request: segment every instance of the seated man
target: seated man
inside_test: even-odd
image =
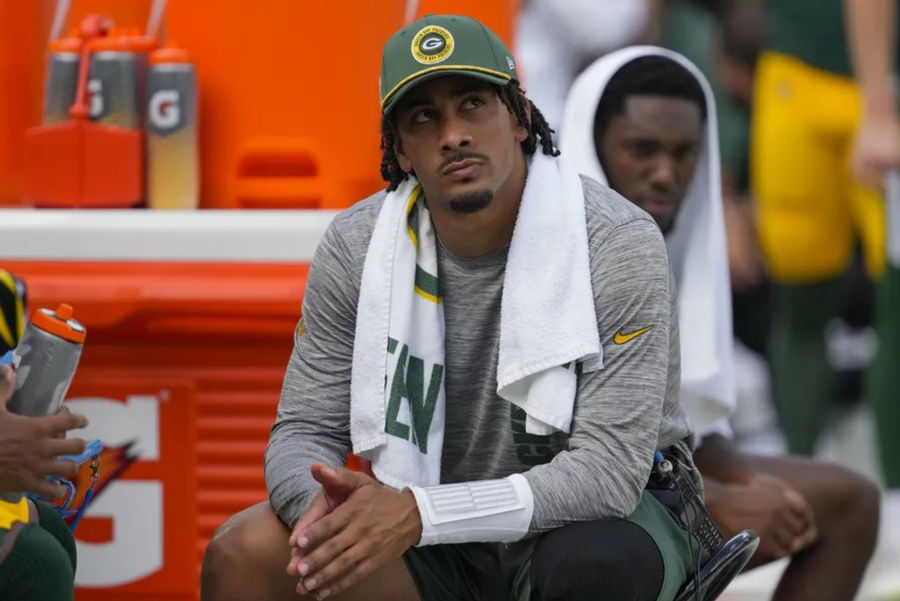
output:
[[[67,525],[55,510],[48,505],[24,499],[16,503],[0,500],[0,598],[4,601],[69,601],[74,598],[75,542]],[[12,414],[5,407],[12,395],[15,381],[12,368],[0,364],[0,493],[34,493],[49,498],[58,498],[64,493],[63,487],[45,481],[49,475],[73,477],[79,466],[72,462],[55,460],[62,455],[76,455],[84,451],[85,441],[77,439],[63,439],[67,430],[86,427],[87,423],[83,416],[65,413],[47,417],[25,417]]]
[[[384,48],[381,81],[383,122],[382,169],[388,188],[336,217],[312,261],[300,322],[265,460],[270,500],[234,516],[219,529],[206,551],[201,583],[203,601],[289,600],[298,596],[373,601],[672,599],[691,573],[701,546],[682,529],[679,513],[647,487],[656,449],[678,459],[678,470],[693,487],[701,483],[690,458],[691,431],[677,399],[679,350],[665,244],[654,221],[606,187],[577,175],[558,155],[544,118],[522,92],[510,51],[479,22],[459,16],[428,16],[393,35]],[[339,468],[349,450],[370,460],[374,477]]]
[[[748,527],[760,534],[760,545],[750,565],[758,565],[788,555],[793,556],[773,599],[852,600],[873,551],[878,525],[878,492],[874,485],[854,473],[834,465],[791,457],[761,457],[742,454],[731,441],[727,419],[735,404],[732,357],[732,328],[724,228],[721,203],[715,106],[707,82],[694,65],[676,53],[652,47],[633,47],[605,56],[594,63],[578,78],[568,98],[561,148],[580,172],[607,183],[650,214],[664,233],[679,292],[682,370],[681,398],[698,436],[694,459],[703,476],[707,507],[726,537]]]

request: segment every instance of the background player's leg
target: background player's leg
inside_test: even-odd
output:
[[[778,284],[774,286],[774,316],[768,351],[772,374],[773,396],[788,443],[791,453],[810,455],[825,424],[836,381],[835,373],[829,362],[826,351],[825,326],[836,313],[841,290],[840,279],[835,279],[823,283],[807,285],[794,285]]]
[[[803,495],[813,508],[819,537],[811,546],[793,556],[777,587],[772,601],[840,601],[854,598],[874,549],[878,530],[879,495],[875,485],[857,474],[839,466],[795,457],[765,457],[755,456],[750,458],[755,468],[780,478],[789,483]],[[772,559],[755,557],[751,565],[759,565]]]
[[[866,393],[872,404],[878,431],[882,468],[888,488],[900,491],[900,438],[896,435],[900,424],[900,359],[900,264],[892,264],[886,259],[887,237],[900,237],[900,232],[887,232],[883,198],[855,183],[854,188],[854,217],[860,230],[869,274],[878,284],[875,327],[878,335],[878,351],[867,376]]]
[[[900,427],[900,367],[900,268],[889,267],[879,283],[876,325],[879,343],[878,352],[868,375],[868,395],[873,403],[878,431],[882,466],[888,488],[900,492],[900,437],[897,432]]]
[[[887,489],[884,496],[882,521],[884,525],[881,544],[889,556],[900,557],[900,436],[897,431],[900,427],[900,298],[900,269],[889,265],[879,284],[876,323],[879,345],[875,359],[867,374],[867,395],[871,402],[875,415],[882,469]]]
[[[885,200],[880,194],[854,181],[848,181],[853,199],[853,217],[859,231],[865,255],[867,270],[871,279],[877,283],[877,297],[875,326],[878,337],[878,350],[874,361],[867,374],[866,396],[872,404],[878,435],[882,467],[888,489],[900,490],[900,438],[896,435],[900,424],[900,357],[900,263],[895,256],[892,262],[887,259],[888,239],[900,240],[900,231],[888,231],[897,225],[888,223],[885,207]]]
[[[827,406],[834,393],[834,375],[827,359],[823,327],[836,311],[839,287],[836,280],[848,265],[853,249],[853,225],[845,181],[846,164],[839,144],[822,143],[839,137],[833,126],[834,114],[841,115],[846,103],[854,100],[852,81],[844,82],[791,58],[775,53],[764,53],[759,62],[755,90],[751,164],[753,184],[757,197],[757,216],[761,248],[776,291],[769,348],[774,397],[791,451],[810,454],[824,421]],[[852,133],[852,123],[843,128]]]
[[[205,553],[201,577],[201,601],[295,601],[306,598],[296,593],[297,578],[288,575],[286,570],[290,557],[288,542],[289,530],[280,520],[266,501],[234,515],[217,530]],[[402,559],[397,558],[344,593],[330,597],[337,601],[419,601],[416,589]]]

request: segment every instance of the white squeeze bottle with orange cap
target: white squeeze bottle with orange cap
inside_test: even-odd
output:
[[[21,415],[34,416],[50,415],[57,412],[73,379],[81,354],[86,334],[85,327],[73,318],[73,310],[70,305],[60,304],[56,310],[40,309],[34,311],[19,343],[13,352],[13,365],[15,369],[15,389],[7,406],[10,411]]]

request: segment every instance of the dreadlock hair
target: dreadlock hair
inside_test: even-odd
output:
[[[496,86],[499,98],[511,113],[516,117],[517,123],[528,131],[528,136],[521,144],[524,153],[529,156],[535,153],[539,144],[543,153],[549,156],[556,156],[560,154],[554,143],[552,136],[554,130],[550,128],[546,120],[534,103],[525,96],[525,92],[515,80],[502,87]],[[381,171],[382,179],[388,183],[387,191],[393,191],[410,176],[401,167],[396,156],[395,149],[398,134],[392,118],[389,114],[382,116],[381,131],[382,135],[380,147],[382,151]],[[526,107],[530,108],[531,118],[529,122]]]
[[[705,120],[707,111],[705,96],[702,88],[696,77],[683,66],[670,58],[659,56],[643,56],[628,62],[617,71],[609,81],[597,106],[594,123],[594,134],[595,144],[598,148],[608,126],[613,117],[624,113],[627,98],[634,95],[643,95],[671,97],[689,100],[697,104],[701,112],[701,118]]]

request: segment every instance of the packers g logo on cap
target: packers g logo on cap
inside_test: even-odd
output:
[[[411,46],[411,52],[416,61],[427,65],[439,63],[451,55],[454,48],[454,39],[448,30],[440,26],[432,25],[422,29],[414,36]]]

